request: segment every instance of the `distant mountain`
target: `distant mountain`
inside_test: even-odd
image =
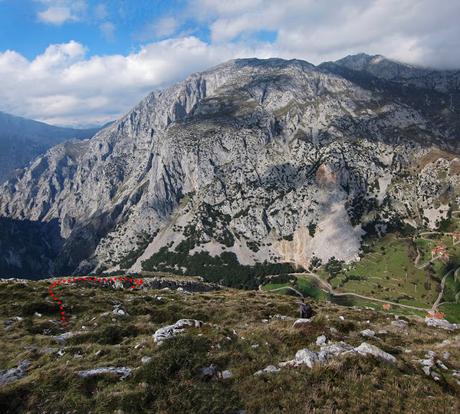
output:
[[[43,154],[51,147],[69,139],[84,139],[92,137],[100,128],[82,129],[66,128],[53,126],[48,124],[0,112],[0,183],[13,176],[15,169],[22,168],[26,166],[36,157]]]
[[[253,274],[274,274],[287,264],[307,268],[313,261],[337,259],[348,262],[359,259],[364,239],[408,227],[412,231],[436,228],[460,208],[460,96],[455,80],[458,72],[416,68],[377,56],[359,55],[316,66],[301,60],[266,59],[238,59],[194,75],[164,90],[153,92],[126,115],[88,140],[68,142],[51,148],[0,189],[0,207],[0,231],[2,263],[0,275],[12,276],[40,269],[41,274],[102,272],[121,269],[169,271],[203,275],[211,280],[225,279],[237,285],[248,285]],[[29,226],[31,247],[21,249],[11,241],[20,235],[24,241]],[[47,223],[35,226],[23,221]]]
[[[460,92],[460,70],[439,70],[412,65],[392,60],[380,55],[369,55],[362,53],[355,55],[350,55],[334,62],[323,63],[320,67],[330,67],[331,63],[354,71],[365,72],[378,78],[402,84],[416,86],[420,88],[430,89],[445,93]]]

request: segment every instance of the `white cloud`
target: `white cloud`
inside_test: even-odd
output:
[[[140,40],[145,41],[169,37],[175,34],[180,27],[181,23],[181,18],[178,18],[170,16],[166,16],[159,19],[157,19],[146,24],[138,32],[135,37]]]
[[[0,52],[0,79],[8,79],[0,89],[0,110],[61,125],[78,125],[100,123],[115,119],[133,106],[143,97],[157,87],[162,87],[195,71],[204,69],[236,56],[253,56],[257,51],[237,47],[232,45],[210,46],[195,37],[185,37],[147,44],[138,51],[125,56],[119,55],[85,57],[85,46],[73,41],[68,43],[49,46],[45,52],[31,60],[13,51]],[[263,55],[263,50],[257,53]]]
[[[326,1],[306,0],[266,0],[262,1],[236,0],[229,2],[218,0],[190,0],[189,13],[199,21],[204,22],[209,26],[213,43],[226,43],[243,36],[246,40],[261,30],[270,30],[277,33],[277,40],[273,45],[273,52],[279,51],[280,57],[296,57],[319,63],[325,60],[336,59],[352,53],[363,52],[378,54],[416,64],[441,67],[460,67],[460,26],[457,19],[460,14],[460,1],[402,0],[369,1],[365,0],[330,0]]]
[[[107,40],[112,41],[115,39],[115,27],[113,23],[109,22],[104,22],[99,25],[99,29],[100,29],[103,35]]]
[[[65,7],[51,7],[43,11],[38,13],[39,20],[45,23],[60,25],[67,21],[76,20],[75,16],[73,16],[70,9]]]
[[[161,19],[154,23],[155,30],[155,34],[160,37],[173,35],[176,30],[178,26],[178,21],[173,17],[165,17]]]
[[[357,0],[282,0],[235,0],[228,2],[217,0],[190,0],[190,7],[175,15],[158,20],[150,28],[152,36],[170,36],[176,33],[176,37],[146,44],[138,50],[125,55],[95,56],[87,57],[85,46],[77,42],[53,45],[30,61],[15,51],[0,52],[0,110],[59,124],[80,124],[101,123],[115,118],[128,110],[150,91],[181,79],[191,73],[236,57],[275,57],[304,59],[316,64],[326,60],[334,60],[349,54],[361,52],[384,55],[391,58],[422,65],[460,68],[460,25],[456,22],[460,11],[460,2],[436,2],[429,0],[391,0],[379,1]],[[83,16],[86,2],[77,0],[37,0],[45,7],[76,7],[71,12],[76,16]],[[212,41],[207,43],[193,36],[179,35],[194,21],[210,29]],[[106,8],[94,9],[102,32],[109,37],[114,35],[115,28],[107,21]],[[276,41],[262,42],[259,31],[268,30],[276,33]]]
[[[80,20],[87,7],[86,0],[36,0],[47,8],[37,13],[38,20],[46,24],[61,25],[67,22],[76,21]]]

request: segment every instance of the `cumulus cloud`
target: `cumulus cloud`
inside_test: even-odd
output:
[[[190,0],[190,11],[199,21],[205,21],[209,26],[213,43],[231,42],[243,35],[248,36],[264,29],[277,32],[277,39],[273,46],[273,51],[285,57],[296,57],[305,59],[315,63],[339,58],[351,53],[364,52],[383,55],[410,63],[439,67],[460,67],[460,26],[457,19],[460,14],[460,1],[406,0],[387,0],[383,1],[353,0],[331,0],[327,1],[305,0],[267,0],[263,1],[235,0],[231,2],[223,2],[219,0]]]
[[[51,7],[38,13],[39,20],[45,23],[55,24],[58,25],[62,24],[67,21],[76,20],[75,16],[73,16],[69,8],[63,7]]]
[[[36,0],[46,8],[37,13],[38,20],[44,23],[55,25],[61,25],[70,21],[79,21],[87,7],[86,0]]]
[[[35,118],[58,124],[84,124],[101,123],[115,118],[128,110],[150,91],[181,79],[192,72],[205,69],[229,59],[241,57],[275,57],[304,59],[316,64],[355,53],[382,54],[390,58],[410,63],[441,68],[460,68],[460,26],[457,21],[460,11],[460,2],[423,0],[332,0],[326,1],[306,0],[235,0],[228,2],[218,0],[189,0],[188,7],[173,15],[164,16],[147,27],[151,34],[140,40],[145,41],[167,37],[163,40],[149,43],[126,55],[89,56],[85,46],[75,41],[51,46],[31,60],[14,51],[0,52],[0,110]],[[46,10],[58,7],[69,8],[71,16],[82,17],[86,6],[86,0],[38,0]],[[93,9],[101,31],[109,38],[113,38],[115,29],[107,20],[108,12],[105,6]],[[191,35],[184,35],[189,27],[199,27],[203,31],[209,30],[211,40],[205,41]],[[275,34],[275,40],[265,41],[261,35],[265,30]]]
[[[0,110],[41,120],[54,124],[67,125],[87,125],[101,123],[115,119],[134,105],[144,96],[157,87],[162,87],[195,71],[204,69],[236,56],[252,56],[256,50],[240,48],[232,45],[210,46],[194,36],[176,39],[171,39],[145,45],[140,50],[125,56],[121,55],[97,56],[87,57],[85,46],[74,41],[49,46],[45,52],[30,60],[13,51],[0,52],[0,79],[8,79],[0,90]],[[265,55],[261,49],[258,54]]]

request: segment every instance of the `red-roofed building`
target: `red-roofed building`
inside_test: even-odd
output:
[[[446,248],[444,245],[437,245],[437,246],[433,248],[431,252],[432,256],[432,258],[436,256],[436,257],[446,255],[448,256]]]
[[[433,311],[429,311],[427,315],[428,317],[438,319],[443,319],[445,318],[445,314],[442,312]]]

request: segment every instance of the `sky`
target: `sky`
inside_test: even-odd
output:
[[[193,73],[234,58],[251,57],[267,58],[274,57],[303,59],[315,64],[357,53],[380,54],[392,59],[423,66],[451,69],[460,69],[460,0],[0,0],[0,110],[57,125],[84,127],[103,124],[124,114],[152,90],[165,87]]]

